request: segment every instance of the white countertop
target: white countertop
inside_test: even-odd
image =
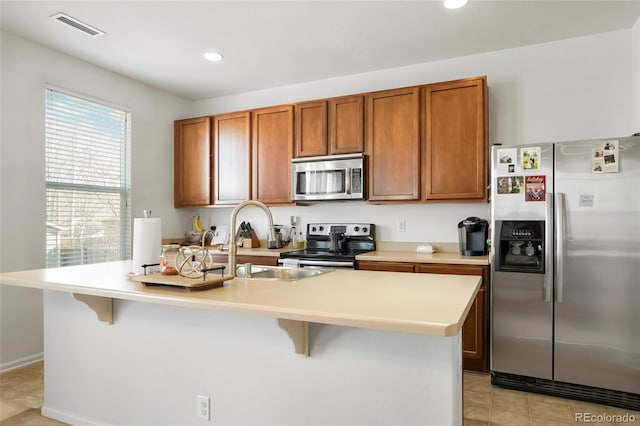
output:
[[[441,252],[431,253],[420,253],[413,251],[392,251],[378,250],[356,256],[356,260],[363,261],[377,261],[398,262],[421,263],[449,264],[470,265],[481,265],[485,266],[489,264],[488,260],[488,256],[463,256],[458,253]]]
[[[89,265],[4,273],[0,274],[0,284],[60,291],[119,299],[203,309],[221,310],[300,321],[417,333],[440,336],[455,336],[460,330],[481,283],[481,277],[469,276],[340,270],[292,282],[237,278],[226,282],[222,288],[191,292],[183,289],[159,286],[146,287],[125,277],[130,269],[130,260]]]

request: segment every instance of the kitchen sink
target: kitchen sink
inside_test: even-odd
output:
[[[250,275],[248,278],[246,272],[247,265],[239,265],[237,268],[237,277],[244,278],[283,280],[284,281],[295,281],[310,277],[327,273],[332,271],[332,269],[300,268],[274,267],[260,266],[251,265]]]

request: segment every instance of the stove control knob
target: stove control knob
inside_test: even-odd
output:
[[[319,226],[319,230],[320,232],[324,231],[324,227],[323,226]]]
[[[355,226],[354,229],[355,232],[358,232],[360,230],[359,226]]]
[[[363,227],[362,230],[363,233],[368,233],[368,229],[367,227]]]
[[[316,227],[314,226],[311,228],[312,232],[316,232]]]

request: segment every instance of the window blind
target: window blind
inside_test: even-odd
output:
[[[131,224],[130,201],[130,113],[113,107],[47,88],[45,114],[46,200],[46,249],[47,267],[75,265],[129,259],[130,255]]]

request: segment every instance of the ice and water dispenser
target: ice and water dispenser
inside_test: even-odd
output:
[[[544,256],[544,233],[545,221],[496,221],[497,235],[499,235],[499,241],[493,243],[497,243],[494,262],[496,271],[524,272],[533,273],[545,273]]]

